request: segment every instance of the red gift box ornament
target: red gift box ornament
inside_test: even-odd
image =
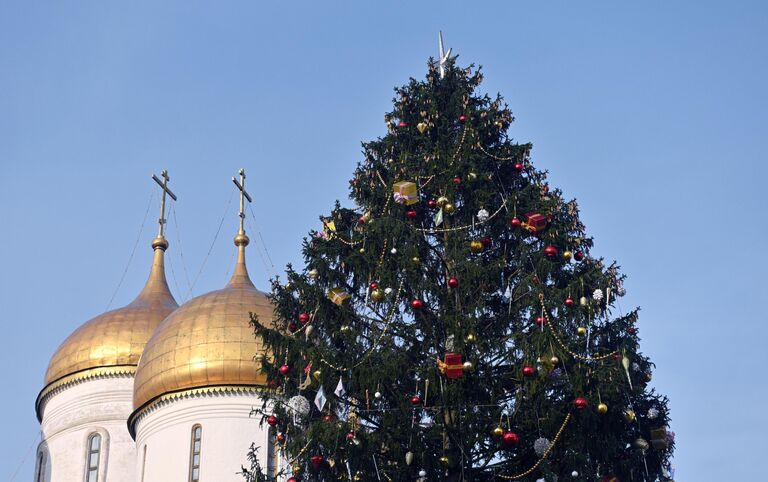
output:
[[[463,377],[464,371],[464,367],[461,354],[448,352],[445,356],[445,361],[437,359],[438,368],[440,372],[450,379],[455,379]]]
[[[546,226],[548,222],[547,217],[541,214],[532,212],[525,215],[525,221],[522,225],[528,232],[533,233],[538,233],[542,231]]]

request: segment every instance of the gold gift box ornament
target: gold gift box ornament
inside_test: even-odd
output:
[[[417,186],[414,182],[406,181],[395,182],[393,188],[394,198],[396,202],[403,203],[407,205],[411,205],[417,203],[419,199]]]
[[[659,450],[665,450],[668,446],[667,430],[666,427],[659,427],[650,431],[651,440],[650,441],[654,449]]]
[[[339,306],[343,305],[351,296],[351,295],[341,288],[334,288],[328,291],[328,297],[331,301]]]

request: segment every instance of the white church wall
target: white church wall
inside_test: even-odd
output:
[[[135,473],[139,476],[136,482],[190,482],[190,471],[193,427],[198,424],[202,429],[200,475],[200,482],[242,482],[243,478],[238,473],[242,466],[248,466],[247,453],[253,442],[260,446],[259,457],[262,468],[268,467],[269,426],[259,427],[260,416],[250,416],[251,409],[262,405],[258,396],[243,394],[224,393],[219,394],[176,399],[151,410],[138,421],[136,428],[137,463]]]
[[[53,395],[44,406],[41,426],[43,441],[38,450],[44,452],[45,482],[76,482],[85,481],[89,436],[95,433],[101,434],[98,482],[135,482],[135,469],[136,449],[127,429],[126,421],[132,409],[133,380],[130,376],[95,379],[72,385]]]

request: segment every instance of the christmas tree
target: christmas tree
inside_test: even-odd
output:
[[[637,310],[621,314],[614,301],[625,294],[618,266],[589,255],[593,243],[579,219],[577,204],[547,184],[546,173],[534,167],[530,144],[515,144],[507,135],[514,116],[501,98],[477,93],[482,79],[481,69],[457,67],[455,56],[430,61],[426,79],[396,89],[393,111],[385,115],[387,135],[363,145],[363,156],[350,183],[354,209],[337,204],[303,243],[304,268],[287,267],[287,281],[273,280],[276,329],[252,321],[267,350],[261,359],[271,381],[264,406],[257,411],[268,425],[286,467],[278,473],[262,473],[257,464],[243,473],[248,480],[330,481],[345,480],[501,481],[505,480],[644,481],[671,480],[667,465],[673,449],[666,398],[647,388],[653,364],[638,351]]]

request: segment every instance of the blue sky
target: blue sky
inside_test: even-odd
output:
[[[258,285],[266,290],[269,274],[290,261],[299,262],[300,240],[337,198],[346,199],[347,182],[360,155],[360,142],[384,134],[383,113],[389,108],[393,87],[425,74],[427,57],[436,53],[436,33],[440,28],[461,62],[484,65],[486,92],[502,92],[516,115],[514,138],[534,142],[533,163],[551,171],[550,183],[581,202],[582,218],[596,241],[595,253],[619,261],[628,277],[624,309],[640,304],[642,348],[658,365],[652,384],[670,397],[677,446],[677,481],[755,480],[764,474],[766,375],[764,289],[766,225],[765,177],[768,145],[768,6],[763,2],[450,2],[315,2],[261,5],[251,2],[41,2],[0,1],[0,319],[4,341],[0,353],[3,435],[0,439],[0,480],[9,480],[25,458],[15,480],[31,481],[38,427],[33,408],[48,359],[60,342],[81,323],[105,310],[123,274],[155,188],[149,175],[167,167],[180,201],[169,227],[172,288],[178,300],[187,299],[188,285],[205,259],[234,189],[229,179],[241,166],[247,169],[255,221],[276,268],[270,268],[251,248],[249,266]],[[221,287],[231,266],[236,219],[233,202],[192,294]],[[155,197],[135,254],[112,306],[125,305],[139,291],[148,271],[157,201]]]

